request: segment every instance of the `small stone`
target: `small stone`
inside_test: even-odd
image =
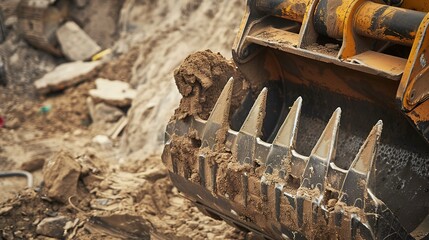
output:
[[[78,129],[74,131],[73,134],[74,136],[78,136],[82,135],[83,131],[82,133],[82,130]]]
[[[43,219],[37,226],[36,231],[36,233],[45,236],[57,238],[62,238],[63,236],[64,231],[64,227],[69,220],[69,219],[63,216],[57,216],[59,217],[47,218]]]
[[[170,198],[169,202],[171,206],[177,207],[181,208],[184,204],[184,199],[180,197],[173,197],[171,198]]]
[[[20,120],[18,118],[14,117],[13,117],[9,119],[6,119],[4,126],[5,128],[10,129],[15,129],[19,128],[19,127],[21,124]]]
[[[96,101],[100,102],[104,102],[110,105],[121,107],[125,107],[131,105],[132,100],[136,97],[136,90],[131,88],[129,84],[125,82],[116,80],[114,81],[106,79],[100,78],[95,81],[97,88],[89,91],[90,96]]]
[[[124,116],[123,112],[119,109],[115,107],[108,105],[104,103],[98,103],[100,104],[96,104],[94,108],[94,112],[92,118],[94,122],[103,122],[112,123],[117,122],[120,118]]]
[[[337,202],[337,200],[335,199],[329,199],[327,205],[328,208],[330,208],[334,207]]]
[[[214,239],[216,235],[212,233],[207,233],[207,239]]]
[[[13,208],[12,206],[5,206],[7,207],[0,208],[0,216],[3,215],[4,215],[11,211]]]
[[[81,172],[81,168],[80,164],[76,162],[70,153],[64,151],[60,151],[51,159],[45,164],[43,172],[43,177],[46,189],[47,189],[47,196],[55,200],[65,203],[68,201],[68,198],[77,194],[77,186],[79,177]]]
[[[101,48],[91,37],[87,35],[85,31],[78,26],[75,22],[71,21],[67,22],[57,30],[56,34],[62,50],[65,56],[69,59],[73,61],[86,60],[90,58],[101,50]]]
[[[35,81],[34,84],[38,92],[44,94],[55,91],[58,91],[74,85],[91,78],[92,76],[96,74],[96,69],[103,63],[99,61],[91,62],[86,62],[78,61],[76,62],[62,64],[58,66],[52,71],[46,74],[41,78]]]
[[[92,140],[92,142],[100,146],[101,148],[106,149],[112,148],[113,144],[112,142],[107,136],[103,135],[96,135]]]
[[[38,225],[40,223],[41,219],[37,218],[36,218],[32,224],[34,226]]]
[[[21,231],[15,231],[14,234],[15,237],[19,238],[23,238],[24,237],[24,233]]]
[[[42,168],[44,164],[45,160],[46,159],[42,158],[37,157],[35,158],[23,163],[21,166],[21,169],[27,171],[32,172]]]
[[[45,215],[49,217],[54,217],[58,216],[58,212],[50,210],[48,210],[44,212]]]
[[[326,48],[334,50],[338,50],[339,49],[339,45],[338,44],[326,43],[325,46]]]
[[[158,180],[167,176],[168,174],[165,170],[161,169],[152,168],[154,169],[149,169],[144,172],[143,173],[143,178],[150,181],[154,182]]]
[[[188,224],[189,228],[193,229],[192,230],[196,229],[199,225],[199,223],[195,221],[188,221]]]

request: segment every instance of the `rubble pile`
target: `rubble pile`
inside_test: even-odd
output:
[[[161,163],[160,154],[165,126],[180,98],[173,81],[173,71],[187,55],[195,51],[210,47],[226,53],[231,45],[235,28],[231,22],[240,18],[243,3],[239,1],[222,1],[215,3],[188,0],[184,1],[84,0],[5,0],[0,2],[0,67],[0,190],[0,239],[172,239],[242,239],[249,236],[227,225],[202,214],[172,186],[166,170]],[[48,24],[38,19],[40,15],[49,15],[56,24]],[[219,33],[213,40],[207,32],[212,30]],[[26,176],[32,176],[32,187],[26,187],[29,182]],[[202,31],[202,24],[216,24]],[[224,34],[231,36],[225,40]]]

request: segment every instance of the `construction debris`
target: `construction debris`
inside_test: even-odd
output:
[[[151,239],[150,234],[150,229],[148,225],[145,220],[139,216],[134,216],[126,214],[122,215],[115,214],[117,215],[105,216],[95,216],[90,218],[89,223],[86,227],[89,231],[97,231],[107,233],[111,236],[114,236],[123,239],[140,239],[144,240],[147,239]]]
[[[25,177],[27,180],[27,187],[30,188],[33,186],[33,178],[32,174],[26,171],[16,170],[14,171],[0,171],[0,178],[5,177]]]
[[[132,101],[136,95],[136,90],[131,88],[128,83],[116,80],[112,81],[107,79],[100,78],[95,81],[97,89],[89,90],[90,96],[97,102],[101,101],[114,106],[123,107],[130,106]]]
[[[39,93],[44,94],[55,91],[58,91],[74,85],[91,78],[92,76],[96,74],[96,70],[102,63],[98,61],[94,62],[88,62],[76,61],[78,62],[67,63],[57,66],[53,71],[48,73],[41,78],[35,81],[34,85]]]
[[[66,224],[69,220],[67,217],[63,216],[59,216],[57,217],[52,217],[43,219],[37,226],[36,231],[36,233],[44,236],[56,238],[62,238],[64,234],[64,228]]]
[[[128,124],[128,118],[126,117],[122,117],[115,125],[111,130],[109,133],[109,135],[112,139],[116,139]]]
[[[57,30],[56,35],[61,46],[62,51],[67,58],[73,61],[84,60],[90,59],[94,55],[100,51],[101,51],[101,47],[90,37],[86,34],[84,30],[79,27],[75,22],[71,21],[67,22]]]
[[[54,200],[64,203],[68,202],[69,197],[76,196],[77,194],[77,186],[79,177],[81,172],[81,168],[80,164],[75,161],[71,154],[65,151],[60,151],[51,159],[45,164],[43,171],[44,175],[43,178],[46,186],[47,196]]]

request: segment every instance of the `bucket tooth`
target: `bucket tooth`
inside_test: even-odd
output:
[[[237,135],[236,140],[233,147],[233,152],[237,159],[240,164],[252,164],[254,157],[254,152],[257,139],[259,137],[262,135],[262,126],[263,120],[265,116],[266,106],[267,92],[267,88],[264,88],[259,95],[251,109],[247,117]]]
[[[298,97],[291,108],[289,113],[280,129],[273,142],[273,144],[275,144],[279,146],[290,148],[295,146],[295,143],[297,134],[297,130],[302,104],[302,98]]]
[[[266,106],[267,92],[268,92],[267,88],[264,88],[259,95],[252,107],[239,132],[244,133],[251,136],[260,137],[262,133],[262,125],[266,110]]]
[[[337,108],[330,119],[321,136],[313,149],[309,158],[306,165],[302,178],[302,182],[301,187],[312,189],[318,188],[323,195],[324,190],[325,180],[330,161],[335,157],[338,134],[341,114],[341,108]]]
[[[357,155],[351,165],[348,171],[341,189],[340,194],[340,200],[350,206],[355,206],[360,208],[364,207],[365,196],[367,191],[368,185],[368,181],[370,173],[374,167],[374,160],[376,156],[377,147],[378,147],[383,125],[382,121],[379,121],[373,128],[370,133],[366,140],[360,149]]]
[[[302,105],[302,99],[300,96],[294,103],[290,110],[288,115],[279,130],[274,140],[269,152],[266,163],[267,169],[265,173],[271,174],[273,169],[278,169],[279,171],[288,169],[288,165],[290,165],[291,151],[295,146],[296,139],[300,114]]]
[[[224,126],[228,124],[228,118],[230,110],[232,94],[234,79],[231,77],[226,84],[221,93],[205,125],[202,136],[202,147],[209,147],[213,150],[216,145],[216,140],[216,136],[218,136],[217,132]]]

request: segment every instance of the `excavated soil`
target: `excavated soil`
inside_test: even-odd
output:
[[[227,81],[232,77],[235,81],[231,106],[232,109],[237,108],[240,104],[245,95],[250,90],[249,85],[232,62],[227,60],[219,53],[216,54],[209,50],[199,52],[189,55],[174,73],[175,81],[178,89],[183,98],[182,99],[179,107],[176,111],[175,115],[179,120],[189,115],[193,115],[201,117],[203,119],[207,119]]]

